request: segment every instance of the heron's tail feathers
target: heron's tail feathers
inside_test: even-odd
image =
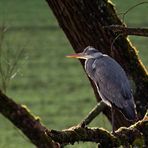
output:
[[[121,109],[121,111],[125,117],[129,120],[136,120],[137,118],[137,114],[135,105],[133,101],[134,100],[128,100],[126,105]]]

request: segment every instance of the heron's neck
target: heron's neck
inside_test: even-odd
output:
[[[89,58],[91,59],[86,59],[85,62],[85,68],[86,72],[94,67],[92,67],[92,66],[95,60],[95,58]]]

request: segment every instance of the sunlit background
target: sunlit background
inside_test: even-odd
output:
[[[0,0],[0,26],[4,26],[7,31],[3,33],[4,37],[0,42],[0,56],[5,74],[7,73],[5,68],[11,65],[15,65],[10,77],[4,77],[6,83],[2,84],[2,75],[1,78],[1,87],[5,90],[7,95],[14,99],[17,103],[24,104],[37,116],[40,116],[41,120],[47,127],[60,130],[78,124],[89,111],[95,106],[96,102],[94,95],[86,76],[78,60],[68,59],[64,56],[73,52],[72,48],[70,44],[62,31],[59,27],[57,22],[51,11],[45,1],[37,0],[15,0],[11,1],[5,0]],[[0,148],[20,148],[23,144],[23,148],[32,148],[34,147],[28,139],[5,118],[0,114]],[[148,22],[147,12],[148,4],[143,4],[130,11],[125,17],[124,22],[130,27],[148,27]],[[147,67],[148,63],[148,38],[140,37],[130,37],[131,40],[134,46],[138,47],[138,53],[143,62]],[[115,5],[118,13],[122,19],[121,13],[124,12],[132,6],[140,2],[139,0],[123,0],[125,1],[114,0]],[[112,129],[108,121],[103,115],[99,115],[91,124],[90,126],[104,127],[109,130]],[[73,146],[66,146],[69,147],[80,148],[84,147],[87,148],[95,147],[95,145],[87,143],[87,144],[80,143]]]

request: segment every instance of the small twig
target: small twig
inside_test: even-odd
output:
[[[124,35],[130,35],[143,36],[148,37],[148,28],[140,28],[126,27],[119,25],[111,25],[109,26],[105,26],[103,27],[113,31],[114,32],[122,33]]]
[[[81,122],[79,125],[79,126],[84,127],[89,124],[92,120],[102,112],[106,105],[103,101],[100,101],[89,113]]]
[[[122,12],[123,15],[122,17],[123,23],[125,19],[125,15],[130,11],[138,6],[143,4],[148,3],[148,2],[144,1],[144,2],[139,3],[135,5],[134,5],[128,9],[123,13]]]
[[[12,46],[7,46],[6,50],[5,48],[4,50],[3,45],[5,43],[4,41],[6,34],[6,32],[8,28],[5,27],[5,25],[4,23],[1,27],[0,25],[0,76],[1,80],[0,78],[0,83],[2,91],[6,93],[6,91],[10,83],[10,80],[15,77],[18,71],[19,60],[23,58],[25,48],[20,49],[15,52],[15,55],[12,55],[11,49],[10,47]]]
[[[122,33],[121,33],[117,35],[112,42],[111,47],[111,55],[113,55],[113,46],[116,41],[119,37],[123,35]]]

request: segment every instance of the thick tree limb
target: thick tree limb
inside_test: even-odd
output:
[[[131,26],[131,28],[119,25],[112,25],[108,26],[103,27],[110,30],[111,30],[116,33],[117,32],[120,34],[126,35],[130,35],[143,36],[148,37],[148,28],[132,28]]]
[[[82,141],[89,141],[93,142],[100,143],[100,146],[105,147],[110,147],[123,145],[127,143],[127,142],[131,144],[136,140],[142,139],[142,146],[144,141],[147,146],[148,146],[148,117],[147,117],[128,128],[120,128],[117,132],[116,130],[116,135],[114,136],[107,131],[103,129],[100,128],[96,129],[87,128],[83,128],[79,126],[73,127],[69,129],[61,131],[51,130],[48,129],[41,124],[38,118],[34,117],[29,111],[26,107],[17,104],[1,92],[0,93],[0,112],[8,119],[26,135],[31,141],[34,144],[39,148],[56,148],[60,147],[60,144],[67,144]]]
[[[148,141],[148,132],[147,134],[148,126],[148,117],[144,119],[131,126],[128,128],[120,128],[119,130],[115,132],[115,136],[111,134],[107,131],[103,129],[99,128],[89,128],[75,127],[62,131],[51,130],[48,134],[53,140],[62,144],[65,143],[69,143],[73,144],[76,142],[81,142],[79,141],[87,142],[91,142],[100,143],[100,146],[103,147],[113,148],[114,147],[118,147],[122,145],[126,145],[128,143],[132,145],[137,144],[138,146],[137,140],[141,140],[142,141],[140,146],[141,148],[144,144],[146,145]],[[145,138],[145,142],[144,140]]]
[[[29,140],[39,148],[57,148],[58,146],[58,144],[53,141],[50,137],[48,137],[45,131],[47,130],[40,122],[38,117],[34,117],[26,107],[15,103],[14,101],[9,98],[1,92],[0,93],[0,113],[1,113],[8,119],[17,127],[29,138]]]
[[[60,25],[66,34],[76,52],[82,51],[85,47],[89,45],[93,46],[99,50],[112,56],[122,65],[128,74],[134,82],[136,87],[136,92],[134,96],[137,105],[137,109],[140,116],[143,117],[146,111],[148,105],[147,98],[148,98],[147,89],[148,80],[147,73],[137,56],[136,51],[131,45],[125,37],[120,37],[114,45],[113,51],[110,50],[110,47],[116,35],[113,31],[108,31],[104,30],[103,26],[107,26],[111,24],[115,24],[122,25],[121,21],[118,18],[112,5],[105,0],[71,0],[73,1],[65,0],[58,0],[54,1],[50,0],[46,0],[57,18]],[[146,144],[148,147],[148,121],[147,117],[132,126],[128,128],[121,128],[117,131],[115,136],[106,131],[102,129],[94,129],[78,127],[74,127],[70,129],[62,131],[49,130],[40,123],[39,119],[35,118],[25,107],[17,104],[5,95],[0,92],[0,112],[7,118],[27,136],[31,141],[35,145],[40,148],[52,148],[59,147],[59,143],[73,143],[77,141],[90,141],[100,143],[100,147],[114,147],[122,145],[126,145],[128,142],[131,144],[140,140],[140,145]],[[121,114],[118,111],[116,114],[115,124],[117,128],[124,125],[128,126],[129,122],[125,120]],[[92,81],[91,82],[93,87],[98,101],[101,101],[95,87]],[[109,108],[104,110],[104,112],[110,120],[110,112]],[[81,61],[83,65],[85,63]]]
[[[113,6],[109,1],[105,0],[71,0],[73,1],[67,0],[55,0],[57,1],[50,0],[46,0],[49,6],[57,19],[60,26],[63,30],[71,44],[75,52],[82,52],[84,48],[89,45],[94,47],[100,51],[107,54],[111,56],[122,65],[127,74],[131,79],[134,84],[136,90],[134,96],[137,108],[138,116],[142,119],[148,107],[148,100],[147,102],[148,96],[147,90],[148,82],[148,77],[147,72],[139,58],[138,58],[136,50],[127,39],[126,36],[120,36],[113,45],[112,49],[111,46],[113,42],[118,34],[111,30],[103,28],[104,26],[115,25],[119,25],[123,26],[123,24],[120,19],[119,19]],[[124,118],[122,114],[119,111],[115,111],[115,125],[116,129],[122,126],[129,126],[131,123]],[[103,112],[108,118],[111,121],[110,107],[106,107]],[[97,90],[93,82],[89,79],[91,83],[96,96],[97,101],[100,102],[100,98],[98,94]],[[81,62],[84,68],[84,61]]]

